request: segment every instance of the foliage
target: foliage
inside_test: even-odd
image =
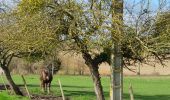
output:
[[[51,2],[53,1],[51,0],[23,0],[18,4],[18,8],[17,8],[19,12],[24,14],[24,15],[26,14],[31,15],[29,14],[34,14],[38,11],[41,10],[47,5]]]
[[[95,51],[101,51],[105,46],[109,47],[112,43],[109,41],[111,35],[109,36],[110,33],[108,29],[109,25],[106,25],[105,21],[109,19],[105,14],[109,14],[104,7],[107,3],[101,1],[90,7],[88,7],[91,3],[84,4],[84,5],[77,2],[71,0],[59,2],[55,2],[43,0],[37,0],[34,2],[31,0],[22,0],[18,5],[17,9],[16,9],[5,16],[6,20],[10,20],[10,23],[8,25],[4,24],[3,29],[2,39],[5,44],[10,47],[15,49],[16,52],[20,52],[23,56],[31,56],[34,61],[38,55],[41,59],[45,56],[52,52],[52,50],[61,49],[63,50],[63,45],[65,50],[71,50],[79,52],[83,49],[88,49],[93,55],[97,55]],[[77,35],[81,41],[81,46],[79,47],[74,44],[75,43],[74,39]],[[83,44],[86,48],[82,48]],[[103,7],[103,12],[102,10]]]
[[[166,54],[169,54],[170,52],[169,53],[170,47],[170,40],[169,42],[170,38],[170,12],[162,12],[159,16],[158,14],[155,24],[154,32],[155,31],[153,35],[153,38],[151,43],[155,44],[153,46],[154,49],[158,51],[158,54],[166,56]]]
[[[128,61],[128,64],[132,59],[134,62],[138,62],[137,61],[146,63],[150,62],[148,58],[154,57],[156,59],[154,60],[159,60],[159,64],[160,62],[163,66],[164,65],[163,60],[164,62],[165,58],[168,58],[170,46],[169,39],[170,36],[169,31],[169,24],[170,26],[169,19],[169,12],[163,12],[153,17],[149,17],[144,20],[142,20],[141,24],[143,25],[134,27],[131,25],[126,25],[124,29],[125,37],[123,43],[123,49],[122,47],[124,58],[125,56],[125,61]],[[138,21],[135,23],[137,24],[140,22]],[[140,18],[142,16],[141,14]],[[155,20],[153,19],[156,18]],[[140,26],[140,30],[139,28]]]
[[[114,15],[112,21],[111,15],[115,13],[111,7],[111,0],[105,1],[100,0],[98,1],[88,1],[84,3],[80,1],[72,0],[62,0],[58,1],[46,0],[22,0],[18,5],[16,9],[8,14],[0,14],[4,24],[1,24],[1,38],[6,46],[11,47],[14,51],[18,52],[27,59],[33,61],[37,59],[45,59],[46,56],[55,51],[69,51],[79,53],[83,51],[89,52],[92,58],[99,64],[105,61],[110,63],[110,58],[111,48],[116,41],[122,42],[122,51],[125,62],[130,60],[143,62],[150,56],[155,56],[159,59],[163,59],[157,55],[161,55],[165,52],[169,51],[169,19],[169,13],[167,12],[160,14],[156,20],[155,24],[154,24],[155,28],[152,28],[152,24],[154,23],[150,18],[143,19],[141,18],[147,14],[147,12],[143,13],[140,15],[142,25],[140,27],[141,31],[137,32],[138,27],[134,27],[131,25],[126,25],[122,26],[125,34],[118,34],[120,30],[118,28],[121,22],[119,19],[120,15]],[[7,20],[11,23],[6,24]],[[77,37],[78,41],[75,41]],[[114,28],[111,27],[114,26]]]
[[[54,34],[57,28],[57,24],[54,20],[50,20],[46,15],[47,13],[40,12],[36,13],[31,16],[27,15],[22,16],[24,15],[21,12],[20,7],[19,11],[13,11],[8,14],[2,14],[4,20],[4,24],[1,24],[1,40],[8,47],[13,49],[13,52],[17,52],[27,57],[30,56],[34,60],[37,58],[41,58],[41,59],[47,54],[51,52],[51,50],[54,50],[57,42],[55,38],[56,38],[56,34]],[[54,25],[53,27],[49,26],[49,24],[53,24]],[[9,21],[7,24],[6,21]],[[27,1],[22,1],[25,2]],[[25,9],[24,7],[23,10]]]

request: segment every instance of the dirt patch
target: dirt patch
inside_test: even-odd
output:
[[[31,100],[63,100],[62,97],[59,97],[51,95],[35,95],[35,94],[31,96]],[[69,100],[69,98],[65,98],[65,100]]]
[[[6,90],[4,85],[2,84],[0,84],[0,90]],[[7,89],[10,89],[10,86],[8,85],[6,85]]]

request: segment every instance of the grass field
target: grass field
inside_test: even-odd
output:
[[[129,100],[129,95],[128,90],[130,82],[131,83],[133,87],[135,100],[170,100],[170,76],[128,76],[124,77],[124,91],[123,96],[124,100]],[[71,98],[71,100],[96,100],[93,88],[93,84],[91,78],[88,76],[62,76],[56,75],[55,77],[54,75],[54,79],[52,82],[52,94],[54,95],[61,96],[57,80],[60,79],[62,83],[65,95]],[[31,93],[32,94],[42,94],[40,91],[39,84],[39,80],[38,75],[27,75],[29,76],[25,76],[25,78],[27,82],[29,90]],[[102,86],[103,84],[106,100],[109,100],[109,77],[102,77]],[[26,100],[29,98],[23,98],[14,96],[10,96],[5,92],[0,92],[0,100],[15,100],[13,99],[17,100],[16,97],[19,100]],[[21,77],[18,75],[14,75],[13,78],[17,84],[23,84]],[[0,81],[1,84],[3,82],[1,81]]]

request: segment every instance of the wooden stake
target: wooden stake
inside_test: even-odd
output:
[[[129,88],[130,100],[134,100],[133,90],[131,82]]]
[[[63,100],[65,100],[65,98],[64,94],[60,80],[58,78],[58,81],[60,88]]]
[[[30,93],[29,93],[25,79],[23,75],[20,76],[22,77],[24,84],[25,88],[29,98],[31,99]]]

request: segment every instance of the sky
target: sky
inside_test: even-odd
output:
[[[145,9],[147,7],[148,1],[149,1],[149,9],[152,11],[157,11],[159,6],[159,1],[162,1],[161,4],[165,11],[165,9],[170,9],[170,0],[128,0],[124,0],[125,6],[129,6],[127,7],[135,5],[135,9],[138,10],[142,9],[141,8],[141,4]],[[166,1],[164,4],[163,1]]]
[[[141,12],[142,11],[147,8],[148,2],[149,1],[149,8],[148,12],[149,11],[151,16],[157,15],[156,14],[158,11],[159,5],[159,1],[168,1],[164,4],[162,4],[163,8],[162,7],[162,11],[166,11],[168,8],[170,11],[170,0],[128,0],[124,0],[124,9],[125,7],[124,12],[124,19],[128,21],[129,20],[128,17],[130,16],[127,10],[125,9],[128,9],[132,11],[134,16],[138,16]],[[0,7],[2,3],[4,3],[10,7],[11,8],[13,8],[15,6],[14,1],[19,1],[17,0],[0,0]],[[88,0],[84,0],[82,1],[86,1]]]
[[[170,0],[124,0],[124,8],[125,6],[124,13],[124,21],[128,23],[132,23],[136,20],[138,19],[139,15],[143,13],[145,9],[149,9],[146,11],[150,12],[147,14],[150,16],[155,16],[158,12],[170,10]],[[159,8],[159,1],[162,1],[160,2],[161,6]],[[134,14],[130,14],[129,11],[133,13]],[[148,8],[148,4],[149,2],[149,6]],[[162,2],[165,1],[167,2]]]
[[[159,4],[159,0],[129,0],[124,0],[124,3],[128,4],[126,5],[131,5],[135,3],[136,4],[137,4],[142,1],[145,2],[149,1],[150,3],[150,7],[152,10],[157,9]],[[2,2],[8,5],[13,6],[13,1],[18,1],[16,0],[0,0],[0,5]],[[169,6],[170,9],[170,0],[165,0],[169,3],[167,3]],[[136,6],[138,8],[136,9],[140,9],[138,7],[140,6]],[[166,1],[164,0],[160,0],[161,1]],[[87,0],[83,0],[85,1]]]

